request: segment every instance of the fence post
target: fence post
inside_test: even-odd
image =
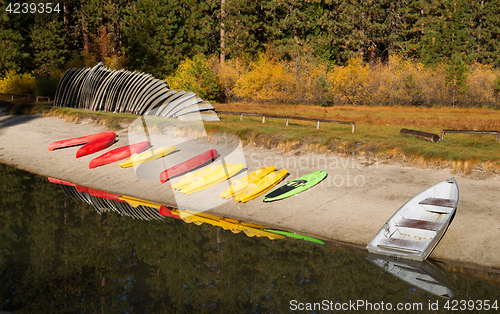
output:
[[[317,129],[319,129],[320,121],[317,121]]]
[[[444,129],[441,133],[441,140],[444,139],[445,130]]]
[[[14,96],[15,95],[11,94],[11,100],[14,100]]]
[[[264,125],[265,121],[265,115],[262,115],[262,122]]]
[[[290,125],[289,124],[289,118],[286,118],[286,126]]]
[[[498,143],[500,140],[500,131],[497,132],[496,142]]]
[[[240,116],[240,121],[243,121],[243,113],[241,113]]]
[[[355,131],[355,125],[353,122],[352,127],[352,133],[356,132]]]

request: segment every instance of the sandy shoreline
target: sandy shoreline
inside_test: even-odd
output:
[[[160,168],[174,164],[184,158],[181,153],[174,154],[147,167],[122,169],[115,163],[89,170],[88,163],[95,155],[75,159],[76,147],[49,152],[46,147],[53,141],[105,131],[107,130],[88,121],[74,124],[53,117],[45,118],[39,116],[7,116],[0,114],[0,162],[44,176],[50,176],[85,186],[140,198],[174,207],[211,209],[215,214],[244,221],[297,232],[325,239],[365,246],[391,215],[411,197],[430,186],[454,176],[460,189],[460,199],[456,216],[442,240],[430,256],[436,260],[500,270],[500,251],[498,247],[500,236],[500,212],[499,208],[500,180],[497,176],[490,176],[480,180],[452,173],[445,169],[418,169],[391,162],[376,161],[361,157],[333,155],[317,155],[296,151],[282,153],[278,150],[258,148],[251,145],[238,146],[234,143],[216,145],[232,164],[242,160],[249,171],[272,164],[279,168],[285,167],[290,173],[289,180],[313,171],[323,169],[328,171],[329,176],[322,184],[297,196],[273,203],[264,203],[258,198],[243,204],[233,201],[219,201],[217,195],[226,188],[222,185],[188,196],[175,194],[167,183],[163,185],[154,178]],[[175,141],[181,152],[201,150],[211,147],[202,139],[174,139],[175,134],[163,134],[159,136],[148,134],[159,145],[164,142]],[[136,139],[125,130],[118,131],[120,141],[107,150],[128,144],[129,137]]]

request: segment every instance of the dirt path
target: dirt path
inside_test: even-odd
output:
[[[298,150],[283,154],[279,151],[260,148],[249,145],[242,147],[238,140],[229,136],[215,137],[211,144],[205,141],[203,132],[191,134],[189,138],[180,138],[174,130],[160,134],[129,133],[126,129],[119,132],[119,141],[107,150],[128,144],[129,138],[134,141],[150,139],[156,148],[162,145],[178,145],[178,151],[172,155],[136,168],[121,169],[116,163],[88,170],[88,163],[95,155],[75,159],[76,147],[49,152],[46,147],[53,141],[100,132],[107,130],[88,121],[74,124],[55,118],[43,118],[39,116],[1,116],[0,118],[0,161],[19,168],[45,176],[50,176],[85,186],[140,198],[178,208],[205,210],[227,217],[319,237],[365,246],[391,215],[411,197],[430,186],[454,176],[459,184],[460,199],[456,217],[443,238],[431,255],[433,259],[473,266],[500,269],[500,201],[500,178],[493,175],[479,181],[453,173],[445,169],[418,169],[391,162],[370,160],[362,157],[306,154]],[[278,202],[264,203],[258,198],[243,204],[221,200],[218,196],[228,185],[220,184],[204,191],[189,195],[173,192],[169,184],[161,184],[157,178],[160,171],[186,159],[186,153],[193,155],[211,148],[215,148],[231,163],[243,162],[249,172],[270,164],[290,170],[290,180],[319,169],[327,170],[329,175],[325,181],[318,186],[301,194]]]

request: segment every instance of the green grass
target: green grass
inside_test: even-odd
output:
[[[400,136],[399,131],[403,128],[413,128],[440,135],[443,127],[432,124],[422,127],[418,121],[413,125],[408,121],[421,119],[436,118],[436,112],[419,112],[413,109],[406,112],[400,109],[392,111],[383,106],[378,113],[375,107],[362,110],[358,108],[339,108],[343,111],[360,114],[364,118],[357,124],[355,134],[351,130],[351,125],[320,123],[320,128],[316,129],[316,121],[289,120],[289,126],[285,126],[285,119],[267,117],[263,125],[261,117],[245,116],[241,122],[238,115],[221,115],[222,122],[205,122],[204,126],[208,133],[233,133],[246,142],[257,139],[275,143],[299,143],[303,145],[316,144],[338,152],[361,154],[371,154],[393,158],[403,158],[414,163],[427,166],[433,164],[468,162],[469,167],[479,163],[489,164],[488,171],[498,171],[500,167],[500,143],[495,143],[495,135],[449,134],[439,143],[432,143],[414,138]],[[10,106],[12,114],[42,112],[48,115],[64,117],[68,121],[77,121],[83,118],[91,118],[112,129],[119,129],[123,123],[141,123],[138,115],[120,113],[94,112],[81,109],[54,107],[37,103],[18,103]],[[442,113],[441,119],[444,115],[457,121],[480,121],[488,118],[490,111],[472,110],[450,110]],[[177,120],[167,120],[156,117],[148,117],[148,128],[158,127],[160,130],[174,124],[187,131],[204,128],[198,123],[183,123]],[[391,116],[392,123],[370,123],[369,121],[384,116]],[[288,112],[280,106],[272,114],[281,115],[289,114],[300,115],[292,112],[295,105]],[[327,117],[316,115],[319,118],[338,118],[338,114],[332,114]],[[254,112],[263,112],[256,108]],[[356,115],[351,116],[356,122]],[[366,117],[368,111],[373,113]],[[466,172],[471,169],[461,169]],[[308,116],[312,115],[309,111]]]
[[[206,123],[207,130],[221,132],[233,132],[247,134],[246,137],[254,137],[259,134],[279,136],[285,141],[304,141],[310,143],[318,143],[325,146],[334,141],[339,141],[345,145],[360,141],[364,143],[377,143],[374,154],[381,154],[393,151],[399,151],[407,157],[420,157],[427,161],[437,162],[442,161],[472,160],[483,162],[493,162],[500,168],[500,143],[495,143],[495,135],[450,134],[446,134],[444,139],[438,143],[432,143],[414,138],[400,136],[399,131],[403,128],[408,128],[408,125],[371,125],[357,124],[355,133],[351,133],[351,125],[320,123],[320,128],[316,130],[316,122],[290,120],[289,126],[286,128],[284,119],[272,118],[266,118],[266,122],[262,125],[262,119],[258,117],[251,117],[245,116],[242,122],[237,115],[222,115],[222,123]],[[440,134],[441,128],[431,128],[424,131]]]

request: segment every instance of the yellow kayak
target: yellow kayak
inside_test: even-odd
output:
[[[235,196],[239,194],[244,191],[248,184],[252,183],[258,180],[272,172],[277,168],[274,166],[269,166],[267,167],[258,169],[258,170],[238,180],[232,182],[229,188],[223,192],[219,196],[222,198],[230,198]]]
[[[213,172],[206,176],[196,178],[190,185],[185,188],[180,191],[185,194],[189,194],[203,190],[207,188],[215,185],[226,180],[237,173],[245,166],[241,163],[235,165],[231,165],[227,167],[224,167],[218,171]]]
[[[280,181],[284,179],[288,172],[286,169],[281,169],[270,174],[254,182],[249,184],[245,190],[239,195],[235,199],[236,201],[241,202],[245,202],[259,196],[263,194],[279,183]]]
[[[134,154],[126,160],[118,164],[123,168],[125,168],[141,164],[150,161],[160,158],[169,154],[178,148],[175,146],[167,146],[140,154]]]
[[[184,175],[180,181],[175,184],[172,185],[172,188],[179,190],[183,189],[186,187],[196,179],[199,177],[202,177],[211,174],[212,172],[221,170],[224,166],[221,164],[217,164],[205,169],[199,171],[193,172],[189,172],[188,174]],[[225,166],[227,167],[231,165],[232,164],[226,163]]]

